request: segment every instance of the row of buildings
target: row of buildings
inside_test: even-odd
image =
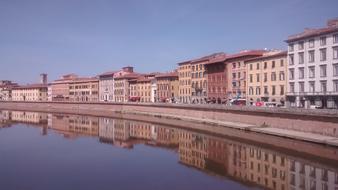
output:
[[[63,76],[61,79],[53,81],[48,85],[44,79],[45,75],[42,75],[42,84],[21,86],[10,84],[0,86],[0,99],[18,101],[75,101],[80,102],[95,101],[118,102],[138,101],[143,102],[174,102],[200,104],[205,103],[228,103],[235,100],[242,100],[248,105],[260,105],[264,102],[273,102],[290,107],[301,107],[308,108],[312,106],[324,108],[338,108],[338,19],[328,20],[327,27],[316,29],[306,29],[301,33],[289,36],[286,42],[288,46],[288,51],[274,50],[245,50],[234,54],[218,53],[178,63],[178,67],[175,71],[167,73],[154,73],[142,74],[134,72],[132,67],[125,67],[118,71],[107,72],[94,77],[88,78],[79,77],[73,74]]]
[[[310,156],[301,157],[299,153],[288,151],[287,154],[279,149],[274,149],[269,146],[262,147],[254,143],[250,143],[243,141],[238,141],[191,130],[173,128],[166,126],[136,121],[100,117],[73,115],[12,111],[0,111],[0,127],[10,127],[17,122],[26,123],[33,126],[42,127],[41,134],[46,135],[50,129],[66,138],[76,138],[80,136],[90,136],[98,138],[100,143],[110,144],[116,147],[131,149],[137,144],[144,144],[172,150],[178,154],[179,159],[179,163],[199,170],[211,175],[216,175],[224,179],[230,178],[240,182],[251,187],[259,187],[265,189],[285,190],[288,189],[314,189],[333,190],[338,188],[338,172],[337,167],[332,167],[333,162],[325,162],[330,157],[326,154],[319,160]],[[314,148],[312,152],[316,154],[319,150],[312,146]],[[331,155],[336,158],[333,151]]]

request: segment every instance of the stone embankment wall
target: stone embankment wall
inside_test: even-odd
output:
[[[267,126],[277,128],[290,129],[298,131],[315,133],[330,136],[338,137],[338,110],[319,110],[275,108],[244,107],[236,106],[204,105],[163,104],[118,103],[84,103],[62,102],[0,102],[0,109],[33,111],[52,112],[79,114],[87,114],[99,116],[108,116],[120,113],[147,115],[185,120],[197,121],[207,123],[212,122],[214,125],[218,121],[241,123],[258,126]]]

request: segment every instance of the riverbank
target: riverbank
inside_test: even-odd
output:
[[[228,107],[212,105],[189,105],[167,104],[141,104],[129,103],[125,104],[117,103],[81,103],[59,102],[0,102],[0,109],[30,111],[34,111],[76,114],[84,114],[106,116],[110,116],[117,113],[124,114],[129,114],[153,116],[160,120],[164,118],[221,126],[258,133],[283,137],[322,144],[333,146],[338,146],[338,114],[334,114],[337,110],[310,110],[306,113],[304,110],[300,111],[297,109],[293,112],[279,108],[274,109],[268,108],[236,107]]]

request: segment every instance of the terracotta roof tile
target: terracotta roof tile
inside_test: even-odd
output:
[[[311,29],[306,29],[302,32],[294,35],[290,35],[286,41],[287,43],[292,42],[306,38],[314,37],[317,36],[331,33],[338,32],[338,27],[325,27],[327,28]]]
[[[252,58],[244,61],[246,62],[250,62],[262,60],[274,58],[279,57],[286,57],[287,55],[287,51],[283,51],[281,52],[277,52],[273,54],[268,54],[258,57]]]

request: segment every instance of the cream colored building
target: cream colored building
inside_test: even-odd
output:
[[[69,101],[70,97],[70,89],[69,84],[78,77],[77,75],[73,74],[69,74],[61,77],[61,79],[56,80],[51,83],[50,86],[50,94],[49,96],[52,101]]]
[[[137,79],[140,75],[136,73],[132,73],[128,74],[121,76],[114,77],[114,94],[115,102],[128,102],[130,98],[130,86],[129,84],[130,80]]]
[[[106,72],[100,75],[99,76],[99,100],[101,101],[110,102],[114,102],[115,99],[114,94],[114,77],[117,77],[132,73],[133,73],[133,67],[129,66],[125,67],[124,66],[121,70],[117,71]]]
[[[287,82],[287,63],[286,65],[287,52],[275,51],[264,53],[263,56],[251,59],[245,61],[246,67],[246,72],[247,84],[246,88],[247,96],[246,98],[248,103],[253,104],[257,102],[275,102],[283,104],[285,103],[285,98]]]
[[[33,84],[31,85],[26,85],[15,87],[12,90],[12,100],[15,101],[47,101],[48,96],[47,93],[48,89],[47,84]]]
[[[98,90],[99,92],[99,80],[96,78],[78,78],[71,80],[68,85],[69,85],[69,100],[75,102],[97,102],[99,99]]]

